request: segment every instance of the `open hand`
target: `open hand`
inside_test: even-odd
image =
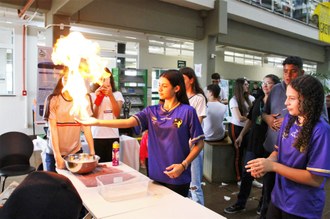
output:
[[[265,158],[257,158],[259,159],[250,160],[245,167],[247,170],[248,173],[249,171],[252,177],[259,178],[266,174],[265,173],[273,171],[273,161],[270,160]]]
[[[92,117],[86,118],[88,119],[83,119],[83,120],[79,118],[76,117],[74,118],[76,122],[80,123],[80,124],[89,126],[96,125],[98,120],[96,118]]]

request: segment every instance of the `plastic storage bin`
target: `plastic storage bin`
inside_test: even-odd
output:
[[[96,178],[98,187],[98,191],[101,196],[106,200],[111,202],[124,200],[142,197],[147,196],[148,192],[148,186],[150,179],[144,176],[139,173],[131,172],[123,172],[119,173],[97,176]]]

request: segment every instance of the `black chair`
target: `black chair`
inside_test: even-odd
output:
[[[35,171],[35,167],[30,166],[30,158],[33,152],[34,145],[30,137],[24,133],[18,132],[8,132],[0,135],[0,184],[1,182],[1,177],[4,177],[4,181],[3,183],[2,190],[3,192],[7,177],[23,175],[27,174],[31,172]]]

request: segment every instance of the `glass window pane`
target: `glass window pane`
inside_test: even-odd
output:
[[[244,54],[240,53],[237,53],[236,51],[235,56],[236,57],[244,57]]]
[[[194,52],[189,50],[181,50],[181,55],[185,56],[189,56],[192,57]]]
[[[164,54],[164,47],[153,46],[149,46],[148,51],[150,52],[148,53],[160,54]]]
[[[234,58],[231,56],[225,56],[224,61],[227,62],[234,62]]]
[[[229,51],[225,51],[224,54],[227,55],[233,56],[235,54],[233,52]]]
[[[1,33],[0,42],[0,95],[12,95],[14,94],[13,77],[13,70],[14,72],[13,63],[13,30],[11,29],[4,28],[0,28],[0,35]]]
[[[239,57],[235,57],[235,63],[244,64],[244,59]]]
[[[179,49],[167,48],[166,47],[165,54],[167,55],[176,56],[180,55],[180,50]]]

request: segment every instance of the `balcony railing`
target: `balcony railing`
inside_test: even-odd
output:
[[[241,1],[264,9],[282,16],[302,22],[315,27],[318,27],[319,17],[321,10],[330,10],[330,2],[325,0],[321,1],[313,0],[239,0]]]

